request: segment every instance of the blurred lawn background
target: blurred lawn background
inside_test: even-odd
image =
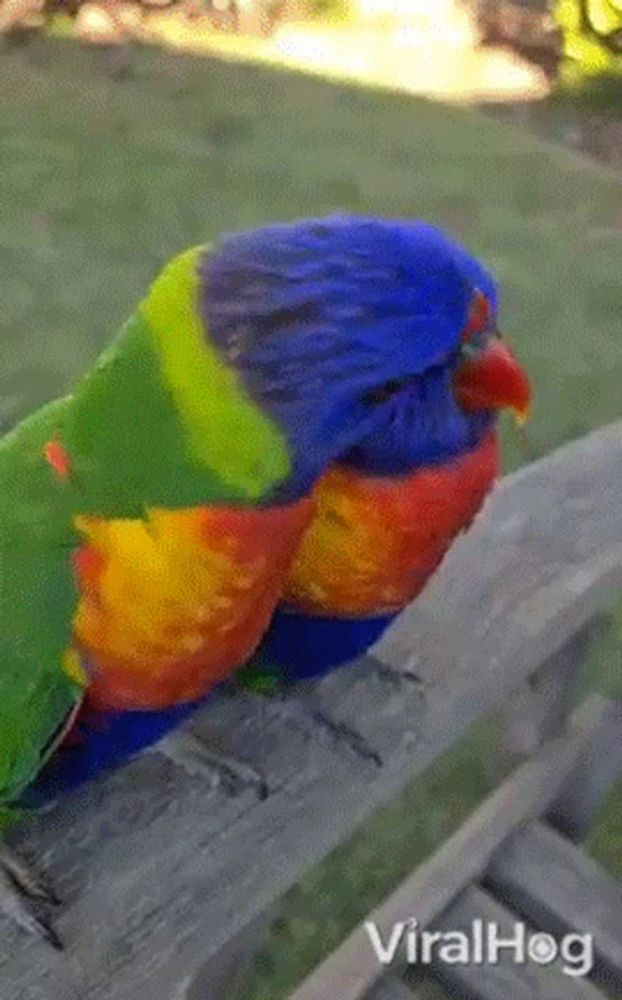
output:
[[[622,415],[622,179],[602,166],[469,110],[459,110],[413,98],[333,84],[294,73],[140,49],[121,73],[111,75],[107,52],[40,37],[26,48],[3,52],[0,67],[0,429],[5,430],[37,404],[69,389],[133,307],[162,263],[179,248],[258,223],[343,210],[391,216],[424,217],[442,225],[484,258],[498,276],[503,292],[502,326],[535,379],[536,405],[530,431],[532,455],[526,455],[509,423],[503,429],[507,470]],[[352,843],[343,846],[288,895],[245,1000],[279,1000],[290,986],[467,813],[499,774],[492,725],[482,725],[393,806],[378,813]],[[612,630],[599,641],[590,666],[590,683],[604,691],[621,690],[622,613],[612,616]],[[593,839],[594,851],[622,877],[622,790],[611,798]]]

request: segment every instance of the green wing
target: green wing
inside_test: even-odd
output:
[[[175,258],[157,279],[144,302],[71,396],[43,408],[0,442],[0,812],[37,773],[81,697],[81,684],[63,668],[78,599],[70,554],[80,540],[75,528],[77,514],[121,518],[140,517],[149,506],[177,508],[209,503],[255,504],[287,477],[291,467],[287,443],[278,428],[253,403],[210,343],[198,312],[198,267],[203,250],[199,247]],[[55,472],[44,456],[48,442],[57,442],[64,452],[68,468]],[[244,447],[231,448],[231,441],[243,442]]]
[[[0,649],[0,804],[12,801],[33,778],[54,748],[56,741],[81,698],[81,689],[62,668],[71,639],[71,624],[75,598],[66,553],[36,550],[24,545],[19,553],[2,551],[4,580],[0,600],[2,634]]]
[[[71,640],[71,625],[76,593],[69,552],[75,542],[69,513],[75,502],[72,486],[53,481],[54,474],[43,458],[43,448],[65,402],[61,401],[39,412],[0,442],[0,806],[11,801],[37,773],[81,697],[81,686],[62,668]]]

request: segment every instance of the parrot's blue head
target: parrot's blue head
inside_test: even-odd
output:
[[[496,332],[497,293],[493,277],[477,260],[435,228],[420,221],[406,222],[351,216],[338,216],[267,227],[223,239],[203,260],[201,280],[203,316],[212,339],[230,365],[236,369],[249,393],[286,433],[294,458],[294,477],[287,485],[288,496],[303,494],[328,463],[339,460],[371,473],[397,475],[447,459],[477,446],[502,405],[525,409],[529,398],[526,378]]]

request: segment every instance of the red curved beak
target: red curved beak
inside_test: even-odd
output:
[[[468,412],[489,409],[495,410],[510,408],[514,411],[517,421],[522,424],[528,419],[532,394],[530,382],[526,373],[509,347],[500,338],[494,337],[482,352],[467,360],[456,370],[453,381],[454,394],[460,406]]]

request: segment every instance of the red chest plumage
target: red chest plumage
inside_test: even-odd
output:
[[[75,622],[76,641],[88,662],[90,704],[100,709],[162,709],[203,696],[213,684],[227,676],[251,655],[269,623],[302,532],[313,516],[313,502],[308,498],[286,506],[265,509],[197,508],[178,510],[151,509],[141,520],[79,519],[78,525],[85,536],[85,545],[76,552],[75,563],[81,596]]]
[[[466,529],[480,508],[500,469],[496,435],[492,431],[476,450],[446,464],[399,478],[368,477],[340,467],[333,468],[322,478],[315,491],[316,514],[301,543],[286,585],[282,604],[305,614],[361,617],[399,610],[417,595],[460,531]]]

